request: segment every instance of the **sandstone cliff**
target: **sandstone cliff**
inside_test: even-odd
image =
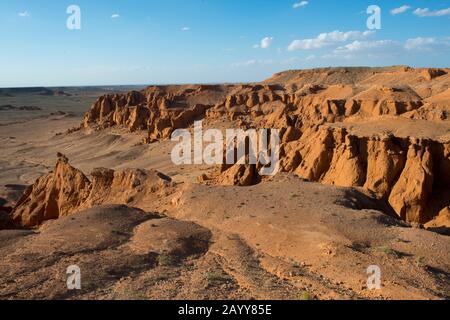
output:
[[[450,158],[448,128],[450,69],[415,69],[403,66],[382,68],[330,68],[282,72],[261,83],[239,85],[193,86],[152,86],[140,92],[131,92],[127,94],[101,97],[86,114],[82,126],[112,127],[121,126],[133,131],[140,130],[147,132],[146,142],[168,139],[174,129],[190,127],[194,120],[203,119],[214,122],[227,121],[240,128],[275,128],[280,130],[282,143],[281,154],[282,171],[293,172],[302,178],[327,184],[349,187],[363,187],[386,201],[400,218],[412,222],[425,223],[436,217],[440,210],[449,205],[448,197],[438,196],[446,193],[450,186]],[[254,166],[238,165],[231,167],[224,167],[213,180],[219,184],[248,186],[261,181]]]
[[[103,128],[118,126],[127,128],[131,131],[147,130],[148,134],[146,141],[149,142],[156,140],[169,138],[174,129],[189,127],[196,119],[203,118],[207,109],[213,106],[217,100],[224,99],[228,86],[212,86],[199,85],[197,86],[170,86],[150,87],[140,92],[135,91],[125,94],[108,95],[100,97],[92,106],[89,111],[85,114],[82,127],[96,126]]]
[[[450,77],[448,69],[415,69],[404,67],[390,68],[353,68],[319,69],[281,73],[261,84],[229,85],[154,86],[138,92],[134,91],[126,94],[107,95],[99,98],[85,115],[82,127],[97,126],[101,128],[118,126],[125,127],[132,131],[144,130],[148,132],[147,142],[169,138],[173,130],[190,126],[194,120],[204,118],[217,119],[225,116],[232,120],[240,120],[243,124],[259,126],[275,125],[277,127],[286,127],[286,123],[301,128],[326,123],[343,121],[349,118],[368,118],[381,115],[404,115],[414,117],[427,112],[422,110],[418,113],[413,113],[426,104],[447,105]],[[285,118],[274,124],[268,120],[281,110]],[[437,118],[447,117],[445,113]]]
[[[102,168],[94,170],[91,181],[80,171],[70,165],[67,158],[63,154],[58,154],[58,160],[54,171],[37,179],[35,183],[27,189],[12,211],[12,218],[15,224],[26,227],[35,227],[46,221],[69,215],[81,209],[85,209],[104,204],[130,204],[138,198],[143,197],[151,193],[155,193],[170,185],[170,178],[156,171],[134,170],[127,170],[118,172]]]
[[[449,144],[427,139],[402,138],[391,135],[385,136],[374,136],[368,137],[351,134],[344,128],[320,126],[307,132],[298,140],[282,146],[284,158],[282,164],[284,171],[294,172],[301,177],[310,180],[344,187],[357,186],[362,187],[377,194],[381,198],[387,200],[398,216],[404,220],[411,222],[425,223],[432,219],[438,212],[431,212],[427,209],[432,199],[444,190],[450,189],[449,168],[450,161]],[[450,199],[441,199],[439,210],[449,205]]]

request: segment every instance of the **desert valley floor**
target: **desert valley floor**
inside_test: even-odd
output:
[[[382,68],[337,68],[282,72],[260,83],[100,88],[64,88],[0,89],[0,299],[383,299],[449,299],[450,292],[450,69],[417,69],[399,66]],[[177,166],[171,161],[171,134],[175,129],[192,128],[195,120],[203,120],[204,128],[273,128],[281,131],[280,173],[272,177],[259,176],[259,166],[246,164],[230,166],[189,165]],[[81,267],[82,290],[68,290],[66,269],[72,265]],[[381,268],[382,288],[369,291],[367,268],[374,265]]]

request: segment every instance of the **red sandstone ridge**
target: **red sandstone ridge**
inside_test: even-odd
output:
[[[441,199],[441,194],[450,192],[450,153],[450,142],[442,143],[438,141],[429,139],[414,139],[390,135],[366,136],[357,131],[353,131],[340,127],[321,127],[304,132],[301,139],[282,145],[282,166],[284,171],[293,172],[303,178],[328,184],[347,187],[356,186],[362,187],[377,194],[379,198],[387,200],[399,217],[406,221],[413,222],[425,223],[432,219],[441,209],[449,204],[450,199]],[[431,209],[432,203],[440,202],[436,209]]]
[[[81,171],[71,166],[64,155],[58,153],[58,160],[54,171],[37,179],[35,183],[27,189],[12,211],[12,218],[15,224],[27,227],[35,227],[48,220],[57,219],[71,214],[77,211],[104,204],[130,204],[151,193],[156,193],[170,185],[170,178],[156,171],[136,170],[126,170],[118,172],[103,168],[95,169],[92,173],[92,180],[88,179]]]
[[[141,92],[134,91],[123,95],[107,95],[99,98],[85,115],[82,126],[87,127],[92,125],[96,125],[102,128],[117,126],[122,126],[127,128],[131,131],[145,130],[149,133],[146,140],[150,142],[156,140],[169,138],[173,130],[190,126],[194,120],[203,118],[207,109],[211,107],[218,101],[225,98],[229,86],[201,85],[193,85],[191,86],[169,86],[149,87]]]
[[[351,68],[319,69],[282,72],[261,84],[224,85],[153,86],[139,92],[134,91],[126,94],[108,95],[100,97],[86,114],[82,126],[86,127],[91,126],[107,127],[122,126],[132,131],[142,130],[148,132],[148,141],[167,139],[173,130],[190,126],[194,120],[205,118],[217,118],[225,115],[233,120],[238,119],[260,125],[272,125],[266,121],[266,116],[278,113],[284,108],[283,114],[289,117],[276,125],[281,126],[289,122],[299,127],[332,122],[339,122],[349,118],[364,118],[381,115],[399,115],[419,109],[427,102],[432,102],[435,95],[440,102],[445,96],[444,91],[448,89],[449,78],[449,69],[415,69],[402,67],[389,68]]]
[[[410,222],[426,223],[435,218],[442,209],[450,205],[449,191],[450,187],[450,143],[448,115],[448,92],[450,85],[450,69],[416,69],[400,66],[381,68],[332,68],[282,72],[261,83],[238,85],[194,86],[152,86],[140,92],[131,92],[127,94],[100,97],[85,116],[83,126],[111,127],[122,126],[132,131],[141,130],[147,133],[146,142],[169,138],[174,129],[190,127],[194,120],[204,119],[213,122],[227,122],[242,128],[275,128],[281,131],[281,171],[292,172],[305,179],[338,186],[365,188],[384,200],[400,218]],[[220,175],[208,180],[220,184],[250,185],[261,182],[254,167],[240,165],[221,169]]]

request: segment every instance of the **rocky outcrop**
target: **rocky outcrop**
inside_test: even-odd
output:
[[[168,139],[174,130],[189,127],[195,120],[199,120],[203,118],[209,106],[197,104],[191,108],[184,110],[170,110],[151,112],[147,125],[148,135],[147,142],[150,142]]]
[[[16,205],[12,213],[14,222],[20,225],[27,226],[35,226],[44,221],[54,219],[70,214],[75,209],[79,207],[86,200],[90,193],[91,187],[89,180],[82,172],[69,165],[68,160],[65,156],[58,154],[58,160],[54,171],[37,179],[35,183],[27,189],[22,197]]]
[[[361,186],[366,181],[366,170],[363,155],[360,144],[357,137],[347,134],[344,129],[343,131],[338,132],[337,138],[335,134],[335,147],[329,168],[322,180],[325,184],[333,184],[346,187]]]
[[[415,222],[424,223],[426,218],[423,214],[428,201],[432,193],[434,175],[433,174],[433,161],[430,147],[419,142],[411,144],[408,149],[406,164],[400,177],[393,188],[389,198],[389,202],[398,215],[405,220]]]
[[[426,224],[425,227],[429,230],[433,231],[447,235],[450,235],[450,207],[447,207],[442,210],[436,218]]]
[[[85,116],[81,127],[124,127],[131,131],[148,131],[145,142],[150,143],[155,141],[168,139],[174,130],[191,126],[195,120],[228,118],[243,127],[268,127],[286,130],[289,127],[295,127],[302,131],[320,124],[341,122],[349,118],[369,118],[384,115],[400,115],[405,114],[409,117],[420,117],[447,118],[446,111],[433,114],[421,108],[426,102],[417,92],[430,92],[423,95],[427,100],[442,94],[448,86],[440,83],[447,77],[447,69],[415,69],[402,67],[390,68],[349,68],[319,69],[287,72],[276,75],[264,83],[237,85],[152,86],[139,92],[133,91],[126,94],[107,95],[99,98]],[[423,74],[429,74],[432,83],[437,82],[436,86],[428,89],[423,86]]]
[[[218,184],[226,186],[251,186],[256,184],[261,181],[256,165],[237,164],[227,169],[222,171],[217,178],[216,181]]]
[[[329,169],[333,155],[333,139],[332,132],[328,130],[319,130],[315,132],[311,129],[303,134],[303,138],[309,137],[311,140],[302,139],[300,142],[298,151],[301,159],[299,166],[297,168],[293,168],[294,172],[301,177],[313,181],[321,181]],[[310,143],[310,141],[314,141],[315,143]]]
[[[65,156],[59,154],[57,163],[54,171],[37,179],[35,183],[27,189],[12,211],[12,217],[15,224],[27,227],[35,227],[48,220],[57,219],[71,214],[81,209],[85,209],[104,204],[129,204],[146,195],[158,192],[170,185],[171,179],[156,171],[133,170],[117,171],[106,169],[95,169],[92,174],[92,182],[79,170],[71,166]]]
[[[163,174],[156,171],[151,171],[136,169],[128,169],[121,171],[115,171],[110,169],[98,168],[91,173],[92,176],[91,191],[90,195],[82,205],[82,208],[88,208],[104,204],[131,204],[141,199],[150,194],[155,194],[162,191],[171,184],[171,179]]]
[[[377,195],[381,199],[388,201],[390,205],[401,219],[411,222],[425,223],[434,218],[439,211],[428,209],[433,198],[438,197],[437,191],[450,189],[449,178],[449,144],[423,139],[417,139],[399,138],[392,135],[367,137],[351,134],[344,128],[320,126],[304,132],[302,137],[297,141],[287,143],[282,146],[282,154],[281,166],[283,171],[295,173],[302,178],[312,181],[346,187],[363,187]],[[435,207],[442,209],[450,204],[450,199],[442,200]]]
[[[443,104],[445,103],[427,103],[422,107],[413,111],[402,114],[402,116],[411,119],[417,120],[436,121],[446,121],[450,120],[450,98],[449,103]]]
[[[286,105],[292,103],[294,99],[293,94],[289,95],[282,86],[262,85],[255,84],[257,85],[244,85],[238,86],[228,95],[224,101],[218,101],[214,108],[208,112],[207,116],[210,118],[217,118],[225,116],[232,120],[236,120],[239,116],[252,115],[256,117],[269,112],[263,110],[262,106],[265,105],[270,107],[272,103],[278,102],[282,105]]]
[[[447,136],[414,139],[416,129],[411,129],[405,134],[396,134],[397,128],[384,129],[381,122],[388,117],[402,119],[414,128],[421,121],[439,121],[441,127],[445,127],[449,112],[448,107],[449,95],[448,91],[449,69],[415,69],[403,66],[383,68],[330,68],[282,72],[261,83],[241,85],[205,86],[153,86],[139,92],[133,92],[123,95],[106,96],[99,99],[85,116],[83,126],[123,126],[132,131],[143,130],[149,132],[145,142],[168,139],[174,129],[190,127],[195,120],[220,121],[242,128],[266,128],[279,129],[281,141],[280,163],[283,171],[292,172],[305,179],[338,186],[365,188],[390,205],[399,217],[407,221],[423,223],[433,220],[441,209],[449,205],[448,200],[438,200],[438,194],[444,194],[450,187],[450,149]],[[261,182],[256,166],[239,164],[234,166],[223,166],[216,177],[201,179],[225,185],[237,185],[246,186]],[[357,123],[377,119],[379,123],[368,128],[364,124],[358,134],[351,130]],[[405,122],[399,121],[401,127]]]
[[[354,96],[346,102],[346,109],[352,110],[352,113],[358,113],[363,116],[397,115],[399,115],[420,108],[423,104],[421,97],[410,88],[405,88],[381,86],[376,85]]]
[[[105,95],[99,98],[85,115],[81,126],[85,128],[95,126],[100,128],[123,127],[131,131],[148,131],[148,136],[145,141],[150,142],[169,138],[174,129],[189,127],[194,121],[205,116],[206,111],[218,101],[224,100],[228,86],[212,86],[199,85],[197,86],[158,86],[150,87],[140,92],[133,91],[126,94]]]
[[[428,69],[424,69],[422,72],[422,76],[427,80],[430,81],[434,79],[447,74],[447,71],[443,69],[429,68]]]
[[[367,87],[361,87],[349,85],[329,85],[307,84],[300,88],[296,86],[268,85],[239,86],[229,94],[226,100],[217,104],[206,113],[206,118],[215,119],[225,117],[232,121],[238,120],[247,127],[287,129],[290,125],[302,130],[326,123],[342,122],[348,118],[364,119],[384,115],[399,115],[414,111],[423,106],[422,98],[410,87],[391,87],[378,85]]]
[[[368,190],[372,191],[384,198],[386,198],[391,194],[392,187],[404,169],[406,160],[406,155],[401,146],[396,143],[396,139],[392,136],[383,136],[385,137],[370,139],[367,144],[367,175],[364,187]]]
[[[116,125],[125,125],[129,127],[136,126],[136,125],[132,120],[132,113],[144,112],[143,105],[145,98],[142,93],[133,91],[124,95],[114,94],[116,95],[106,95],[99,98],[85,115],[83,121],[83,125],[86,127],[92,124],[96,124],[104,128]]]

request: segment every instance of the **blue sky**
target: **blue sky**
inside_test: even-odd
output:
[[[281,0],[73,0],[0,0],[0,26],[1,44],[0,57],[0,87],[24,86],[102,85],[121,84],[200,83],[260,81],[281,70],[329,66],[356,65],[380,66],[384,65],[405,64],[413,66],[450,67],[450,0],[379,1]],[[367,29],[367,6],[377,4],[382,10],[380,30],[371,31]],[[77,4],[81,10],[81,30],[67,30],[67,6]]]

